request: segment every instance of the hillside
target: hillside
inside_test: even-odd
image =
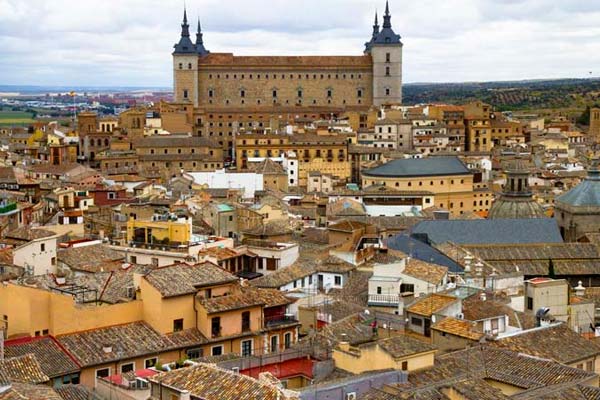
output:
[[[600,102],[600,79],[561,79],[559,80],[532,80],[526,81],[447,83],[417,83],[404,85],[403,92],[403,103],[408,104],[442,102],[454,104],[460,104],[475,100],[481,100],[493,105],[498,111],[544,109],[583,109],[588,105]]]

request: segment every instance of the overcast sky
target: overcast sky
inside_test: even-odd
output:
[[[404,82],[461,81],[476,81],[576,77],[600,76],[600,0],[391,0],[392,24],[404,43]],[[0,84],[130,86],[172,86],[171,59],[172,46],[179,39],[183,0],[0,0]],[[245,55],[273,55],[314,54],[357,55],[362,53],[365,43],[370,37],[375,9],[384,11],[384,0],[187,0],[188,16],[192,21],[193,35],[197,16],[201,17],[206,47],[213,52],[232,52]]]

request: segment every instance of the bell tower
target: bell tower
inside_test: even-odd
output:
[[[181,36],[179,42],[174,45],[173,59],[174,101],[177,103],[184,103],[189,102],[196,106],[198,105],[198,52],[197,48],[190,38],[190,33],[186,10],[184,9],[183,21],[181,27]]]
[[[373,64],[373,101],[374,105],[379,106],[386,104],[400,104],[402,101],[402,53],[403,45],[399,38],[402,38],[393,31],[391,21],[391,15],[389,9],[389,3],[386,2],[384,21],[380,32],[376,15],[372,39],[366,43],[365,49],[365,53],[371,55]]]

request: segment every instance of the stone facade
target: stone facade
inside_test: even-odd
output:
[[[188,103],[197,108],[214,106],[235,107],[262,107],[266,108],[292,106],[299,109],[308,106],[341,107],[363,107],[367,109],[373,105],[402,103],[402,44],[399,36],[394,33],[391,26],[391,16],[387,6],[381,33],[376,18],[371,41],[367,43],[364,54],[355,56],[237,56],[232,53],[211,53],[204,48],[202,33],[198,31],[196,45],[191,42],[187,19],[182,25],[181,38],[173,53],[174,101],[178,103]]]
[[[590,111],[590,124],[589,133],[593,140],[597,141],[595,142],[600,142],[600,108],[591,108]]]

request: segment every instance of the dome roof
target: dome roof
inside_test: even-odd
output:
[[[600,207],[600,171],[596,165],[588,171],[588,175],[583,182],[564,194],[556,198],[555,202],[577,207]]]
[[[545,218],[547,217],[542,206],[534,200],[530,198],[521,200],[513,198],[509,199],[502,196],[494,202],[489,212],[488,217],[490,219],[514,219],[537,218]]]

